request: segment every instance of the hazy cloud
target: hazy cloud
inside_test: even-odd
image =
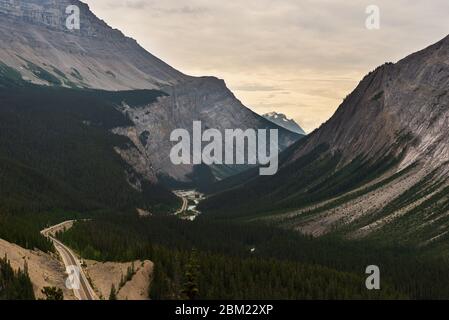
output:
[[[247,85],[243,85],[235,87],[234,86],[234,90],[241,91],[245,91],[262,92],[283,91],[283,88],[261,84],[245,84]]]
[[[127,0],[124,4],[125,7],[135,9],[144,9],[146,6],[147,8],[148,3],[146,0]]]
[[[386,1],[344,0],[170,0],[87,0],[94,12],[113,26],[136,39],[149,51],[183,72],[194,75],[213,75],[223,78],[241,101],[261,114],[270,107],[300,121],[307,131],[317,127],[331,116],[343,99],[357,84],[367,72],[388,61],[396,61],[443,38],[449,29],[447,14],[449,10],[449,0],[416,1],[412,0]],[[380,30],[372,31],[365,29],[366,7],[375,3],[381,10]],[[282,95],[280,91],[291,93]]]

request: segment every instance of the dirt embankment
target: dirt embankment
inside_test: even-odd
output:
[[[148,291],[150,283],[150,277],[153,270],[153,263],[150,261],[138,261],[125,263],[107,262],[101,262],[86,260],[85,263],[87,266],[85,270],[95,290],[101,299],[109,299],[112,286],[113,284],[117,292],[117,298],[120,300],[148,300]],[[126,281],[128,271],[134,264],[134,273],[130,281]]]

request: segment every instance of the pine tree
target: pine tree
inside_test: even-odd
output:
[[[109,300],[117,300],[117,294],[114,284],[112,284],[110,293],[109,298]]]
[[[191,300],[195,300],[199,295],[198,281],[199,267],[196,256],[196,252],[197,251],[193,250],[189,258],[188,264],[186,266],[186,270],[184,276],[184,283],[183,288],[181,292],[187,299]]]
[[[41,290],[42,294],[47,298],[44,300],[48,300],[57,301],[64,300],[64,297],[63,292],[61,288],[51,287],[45,287]]]

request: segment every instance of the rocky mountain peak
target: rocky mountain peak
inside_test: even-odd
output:
[[[288,130],[302,135],[306,135],[305,131],[301,128],[297,122],[292,119],[289,119],[285,114],[274,112],[269,112],[271,113],[264,114],[263,117],[272,122]]]

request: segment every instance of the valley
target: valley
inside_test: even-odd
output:
[[[245,105],[228,87],[224,80],[211,76],[188,76],[142,48],[138,43],[96,16],[85,3],[77,0],[0,0],[0,299],[97,300],[342,300],[449,299],[449,142],[449,36],[394,63],[386,63],[369,72],[339,106],[335,114],[308,136],[297,122],[276,111],[261,116]],[[66,30],[63,11],[68,4],[79,6],[84,19],[80,30]],[[365,269],[374,265],[381,271],[382,290],[367,290]],[[80,289],[72,290],[66,270],[75,267],[80,270]],[[264,142],[254,140],[258,133],[277,133],[266,154]],[[283,89],[252,85],[245,90],[273,90],[278,94],[287,95]],[[274,165],[266,176],[264,164]],[[173,150],[183,153],[173,161]],[[222,144],[223,137],[230,137],[230,144]],[[200,145],[208,140],[206,151]]]

